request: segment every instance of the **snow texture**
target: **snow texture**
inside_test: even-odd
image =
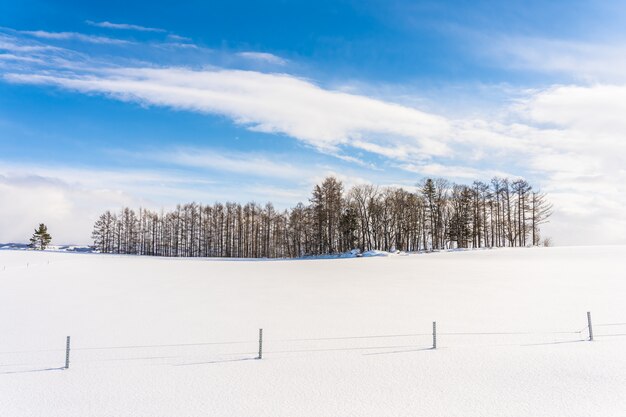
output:
[[[621,416],[626,408],[626,247],[574,247],[465,251],[340,259],[228,261],[216,259],[175,259],[54,252],[0,250],[0,415],[14,417],[238,416],[273,417],[332,416],[535,416]],[[64,371],[66,334],[71,336],[70,368]],[[592,311],[595,341],[588,342],[587,311]],[[258,328],[264,328],[263,359],[258,361]],[[437,321],[438,349],[432,350],[432,322]]]

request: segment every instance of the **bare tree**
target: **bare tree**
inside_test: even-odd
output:
[[[332,176],[313,188],[309,206],[299,203],[290,210],[279,211],[269,202],[262,206],[254,202],[243,205],[232,202],[205,205],[194,203],[176,206],[173,210],[156,212],[141,208],[137,211],[124,207],[119,213],[105,212],[95,222],[92,235],[96,248],[103,253],[121,253],[164,256],[275,257],[295,257],[348,251],[356,247],[362,250],[434,250],[453,247],[512,246],[526,245],[529,237],[535,246],[541,243],[540,226],[548,221],[553,209],[544,194],[534,191],[526,181],[494,178],[489,184],[474,182],[471,186],[452,184],[444,179],[425,179],[420,183],[418,192],[413,193],[397,187],[378,188],[371,185],[356,185],[344,194],[342,183]]]

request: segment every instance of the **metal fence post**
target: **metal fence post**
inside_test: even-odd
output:
[[[591,313],[589,312],[587,312],[588,327],[589,335],[589,341],[593,341],[593,333],[592,326]]]
[[[258,355],[257,359],[262,359],[262,355],[263,351],[262,349],[263,345],[263,329],[259,329],[259,348]]]
[[[65,369],[68,369],[70,364],[70,336],[67,336],[66,341],[66,350],[65,365]]]
[[[436,322],[433,322],[433,334],[432,332],[433,338],[433,347],[431,348],[436,349],[437,347],[437,335]]]

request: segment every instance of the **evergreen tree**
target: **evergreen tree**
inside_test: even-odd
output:
[[[33,235],[30,240],[30,247],[34,249],[40,250],[44,250],[49,244],[51,240],[51,236],[48,232],[47,226],[42,223],[35,231]]]
[[[358,214],[356,209],[352,206],[347,206],[341,216],[339,223],[339,227],[341,235],[341,242],[340,251],[348,251],[356,248],[358,240],[357,236],[358,228]]]
[[[426,226],[431,236],[431,249],[434,249],[436,246],[437,238],[436,231],[437,233],[436,221],[437,217],[436,204],[435,202],[436,198],[436,191],[435,184],[431,178],[426,179],[421,188],[421,192],[425,200],[426,216],[430,222]],[[424,245],[426,249],[426,241],[424,241]]]

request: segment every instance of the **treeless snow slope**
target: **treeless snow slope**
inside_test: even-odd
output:
[[[573,247],[537,249],[508,249],[333,260],[241,261],[206,259],[178,259],[0,250],[0,416],[114,416],[292,416],[622,416],[626,403],[626,247]],[[63,371],[65,335],[72,336],[71,368]],[[592,311],[596,341],[587,343],[586,311]],[[258,329],[264,328],[264,359],[256,360]],[[436,319],[439,333],[437,350],[430,349],[432,324]]]

